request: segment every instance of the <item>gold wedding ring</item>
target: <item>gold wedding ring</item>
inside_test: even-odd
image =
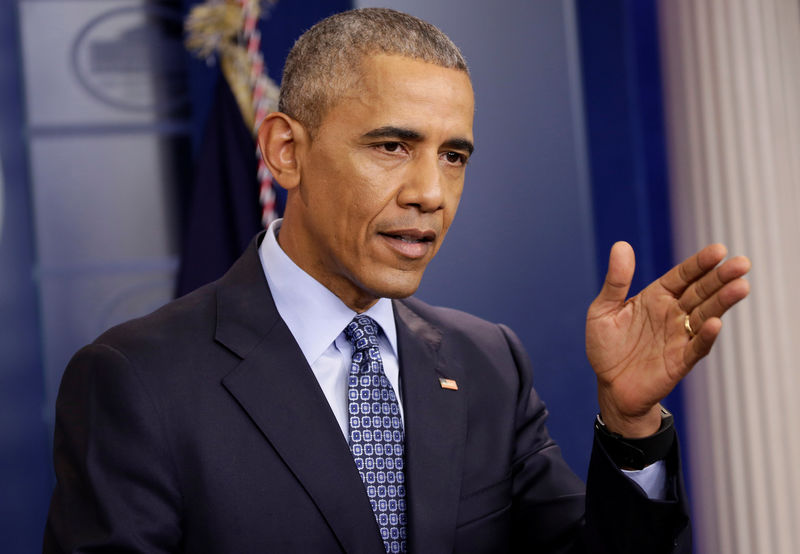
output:
[[[694,338],[696,334],[691,327],[690,318],[689,314],[685,314],[684,322],[684,326],[690,338]]]

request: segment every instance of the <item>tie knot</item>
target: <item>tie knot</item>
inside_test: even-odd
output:
[[[359,351],[378,346],[378,326],[374,320],[368,316],[361,314],[355,316],[351,322],[346,327],[344,331],[347,339],[353,346],[355,351]]]

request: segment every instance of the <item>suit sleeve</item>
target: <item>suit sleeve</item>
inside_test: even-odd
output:
[[[180,495],[170,449],[165,437],[160,413],[132,364],[121,352],[107,345],[93,344],[78,352],[65,370],[56,404],[56,422],[54,442],[54,462],[56,481],[45,530],[43,552],[47,554],[65,552],[174,552],[180,549]]]
[[[513,542],[518,551],[529,552],[615,554],[691,553],[691,533],[681,475],[677,441],[667,460],[672,500],[656,501],[648,499],[644,491],[615,466],[598,441],[594,441],[586,487],[566,464],[556,443],[550,438],[545,425],[547,409],[532,387],[532,370],[529,358],[514,332],[501,325],[519,372],[520,394],[517,410],[515,454],[513,464],[513,493],[514,497]]]

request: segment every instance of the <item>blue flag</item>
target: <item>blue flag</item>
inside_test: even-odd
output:
[[[254,235],[262,228],[255,151],[256,145],[250,130],[245,124],[235,99],[225,79],[220,76],[216,85],[215,98],[210,111],[199,153],[194,180],[189,199],[176,292],[180,296],[220,277],[240,255]]]

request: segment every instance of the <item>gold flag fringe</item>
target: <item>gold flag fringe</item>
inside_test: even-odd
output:
[[[260,0],[209,0],[191,9],[185,24],[187,48],[201,58],[211,63],[215,54],[219,58],[222,72],[236,100],[245,123],[254,135],[263,119],[268,113],[277,109],[279,88],[268,76],[260,49],[260,33],[256,24],[262,12]],[[262,208],[261,220],[265,227],[277,218],[275,194],[272,177],[262,157],[259,149],[255,147],[255,156],[258,162],[257,173],[259,184],[259,198]],[[278,0],[265,0],[269,5],[274,5]]]
[[[215,55],[219,59],[222,72],[237,102],[244,120],[254,134],[257,129],[256,116],[273,111],[277,106],[279,88],[265,73],[260,51],[254,51],[253,39],[257,47],[260,40],[255,24],[261,13],[261,6],[257,0],[211,0],[192,8],[185,22],[186,37],[185,46],[199,58],[212,62]],[[259,89],[258,98],[253,94]],[[270,0],[271,5],[278,0]]]

